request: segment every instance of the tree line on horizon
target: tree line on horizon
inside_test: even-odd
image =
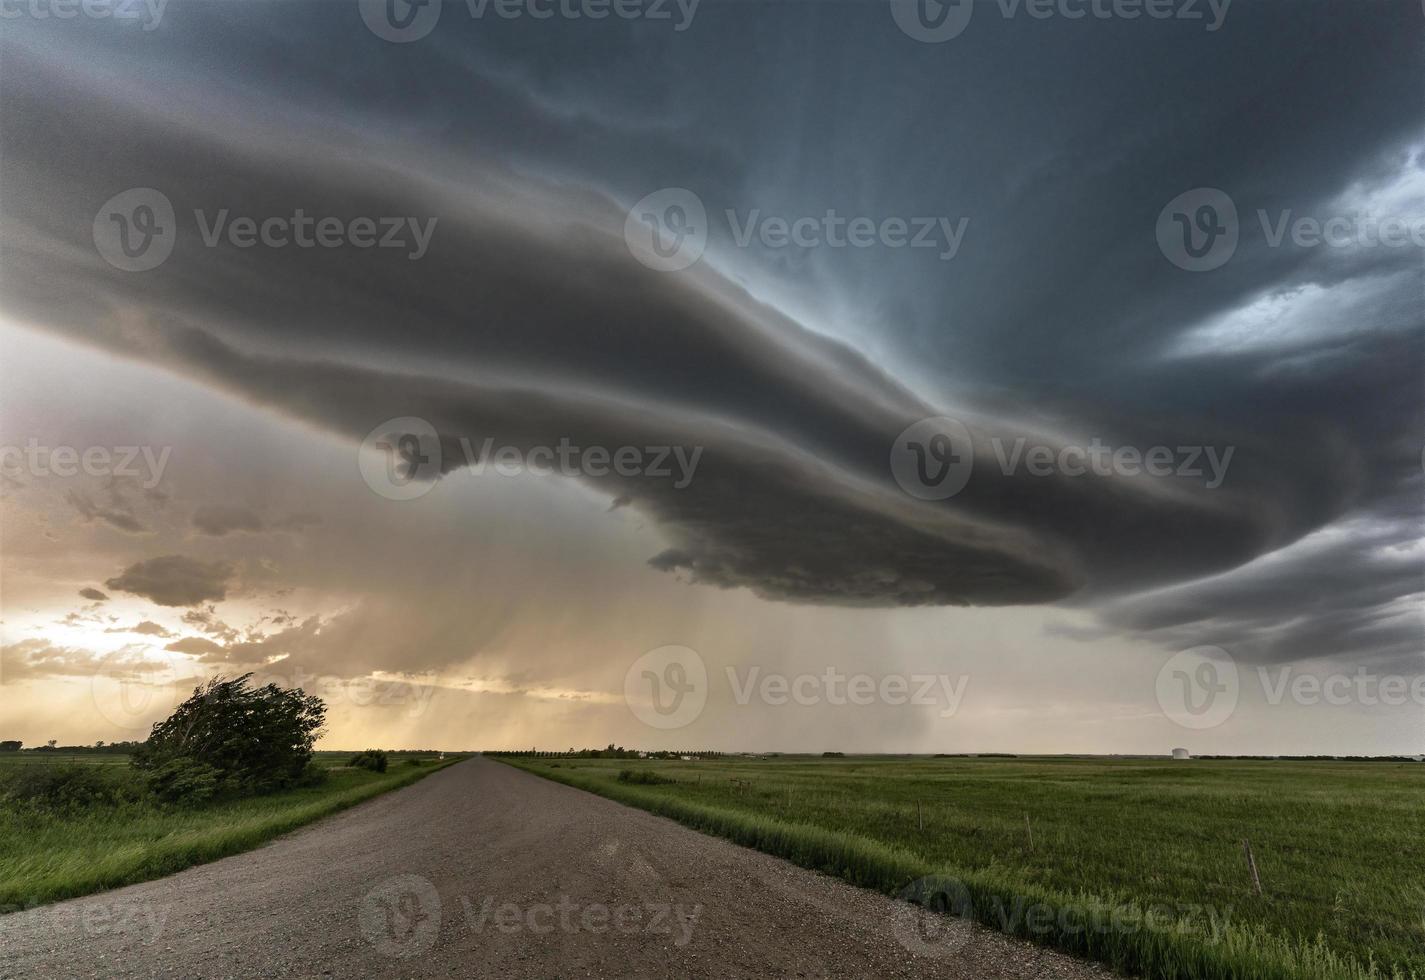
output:
[[[489,750],[483,753],[490,756],[525,758],[552,758],[627,759],[645,758],[650,759],[678,759],[684,757],[709,758],[724,758],[728,753],[712,750],[689,750],[675,751],[665,750],[645,751],[624,748],[610,743],[605,749],[577,749],[571,747],[563,752],[537,749],[517,750]]]

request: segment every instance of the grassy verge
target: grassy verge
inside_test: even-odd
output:
[[[20,909],[160,877],[199,864],[248,850],[282,834],[376,796],[411,784],[458,759],[412,766],[394,765],[386,774],[332,767],[323,785],[233,801],[192,810],[162,808],[149,803],[135,803],[56,816],[0,807],[0,912]]]
[[[1122,972],[1167,980],[1418,980],[1425,975],[1425,887],[1419,874],[1422,786],[1418,776],[1364,763],[1352,770],[1279,764],[1256,778],[1249,767],[1210,763],[1172,769],[1168,763],[1117,764],[1094,760],[727,760],[687,762],[505,760],[539,775],[677,820],[686,825],[888,894],[910,897],[1009,933],[1102,962]],[[1240,849],[1242,836],[1254,836],[1269,884],[1260,897],[1249,884]],[[657,782],[639,782],[639,772],[657,773]],[[1031,809],[1039,826],[1031,832],[1025,818]]]

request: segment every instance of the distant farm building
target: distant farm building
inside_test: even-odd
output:
[[[1191,759],[1191,753],[1185,748],[1174,748],[1172,751],[1172,758],[1176,760],[1186,760]]]

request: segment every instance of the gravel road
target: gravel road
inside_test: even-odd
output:
[[[912,907],[681,827],[673,822],[477,757],[249,852],[158,880],[0,918],[0,977],[287,977],[774,978],[1101,978],[1109,975],[1091,965],[938,916],[929,931]]]

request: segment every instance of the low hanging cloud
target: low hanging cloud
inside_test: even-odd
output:
[[[98,602],[108,601],[109,596],[101,591],[91,587],[86,587],[78,591],[79,595],[83,598]]]
[[[1368,656],[1378,667],[1416,674],[1425,666],[1421,641],[1425,631],[1425,581],[1420,572],[1425,546],[1410,539],[1418,523],[1405,500],[1396,508],[1382,508],[1323,529],[1286,548],[1227,573],[1122,599],[1098,610],[1105,634],[1135,633],[1173,650],[1212,644],[1249,663],[1280,663],[1336,657],[1347,651],[1359,659]]]
[[[219,601],[226,598],[228,586],[235,573],[234,565],[225,561],[205,561],[179,555],[170,555],[141,561],[129,566],[119,575],[105,581],[106,587],[144,597],[162,606],[179,607],[195,606],[208,601]]]
[[[225,649],[222,645],[203,637],[183,637],[166,645],[164,650],[176,652],[209,660],[215,659],[220,660],[225,658]]]
[[[116,679],[130,679],[159,673],[167,670],[167,664],[146,658],[142,648],[127,647],[108,654],[100,654],[86,649],[59,645],[40,638],[30,638],[0,647],[0,678],[7,682],[69,677],[90,678],[101,675]]]
[[[132,626],[106,628],[105,633],[132,633],[155,636],[161,638],[168,638],[174,636],[174,633],[161,625],[152,621],[144,620]]]
[[[221,663],[229,666],[256,667],[286,658],[304,659],[315,646],[324,621],[318,616],[312,616],[302,621],[270,633],[262,633],[253,628],[240,639],[231,635],[225,643],[219,643],[206,637],[182,637],[166,645],[165,650],[197,657],[204,663]],[[292,661],[289,666],[294,665],[299,661]]]
[[[239,636],[239,632],[218,617],[215,607],[211,605],[203,608],[191,609],[182,614],[182,620],[184,624],[199,630],[224,642],[231,642]]]
[[[71,490],[66,493],[66,499],[77,512],[84,523],[100,522],[114,529],[130,534],[145,534],[153,530],[136,513],[131,503],[120,496],[111,492],[107,501],[97,499],[90,494],[79,490]]]

